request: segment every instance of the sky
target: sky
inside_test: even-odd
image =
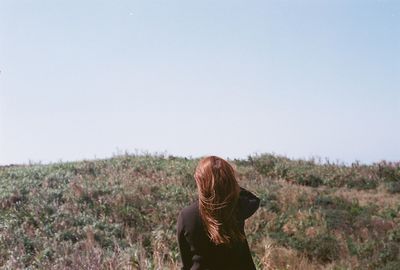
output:
[[[0,0],[0,164],[44,163],[109,157],[125,152],[146,152],[191,157],[215,155],[231,159],[266,153],[306,159],[315,158],[348,164],[357,161],[367,164],[383,160],[400,161],[400,0],[301,0],[192,1],[64,0]]]

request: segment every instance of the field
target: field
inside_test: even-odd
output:
[[[194,200],[197,193],[193,175],[198,159],[154,154],[128,154],[102,160],[56,163],[47,165],[37,164],[6,166],[0,167],[0,269],[180,269],[180,260],[176,239],[176,219],[180,210]],[[239,184],[262,198],[260,208],[246,223],[245,229],[254,260],[259,269],[400,269],[400,163],[380,161],[371,165],[364,165],[356,162],[348,166],[328,162],[323,164],[314,160],[295,160],[271,154],[259,154],[240,160],[228,160],[236,168]]]

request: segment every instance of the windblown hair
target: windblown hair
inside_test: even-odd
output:
[[[235,176],[235,172],[233,168],[228,162],[221,158],[214,156],[209,156],[200,160],[195,171],[194,176],[198,190],[199,196],[199,211],[206,231],[211,241],[217,245],[225,245],[230,246],[233,242],[240,241],[244,241],[245,237],[238,226],[236,217],[240,188]]]

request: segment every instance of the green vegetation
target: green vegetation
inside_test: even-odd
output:
[[[0,268],[11,269],[179,269],[180,259],[175,235],[176,219],[180,210],[194,200],[197,193],[193,175],[198,160],[164,155],[126,155],[103,160],[61,163],[45,165],[0,166]],[[350,166],[329,163],[320,165],[313,160],[292,160],[285,157],[268,154],[262,154],[239,160],[229,160],[236,167],[239,184],[261,197],[261,207],[246,223],[246,230],[254,259],[259,269],[400,269],[400,164],[383,161],[369,165],[354,163]]]

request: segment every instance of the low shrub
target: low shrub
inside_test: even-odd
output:
[[[400,181],[396,181],[398,182],[387,182],[386,184],[387,190],[388,192],[393,194],[396,193],[400,193]]]
[[[327,234],[322,234],[315,236],[317,237],[308,240],[306,246],[306,254],[311,258],[315,258],[321,262],[326,263],[331,262],[339,258],[340,250],[339,242],[334,236]]]
[[[309,186],[313,187],[317,187],[323,184],[323,180],[320,177],[313,174],[307,174],[303,175],[299,175],[295,177],[296,182],[301,185]]]

